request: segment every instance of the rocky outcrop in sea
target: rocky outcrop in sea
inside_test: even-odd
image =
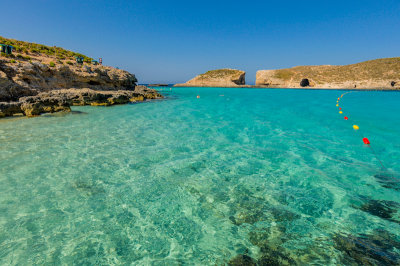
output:
[[[245,85],[245,76],[246,72],[244,71],[232,69],[219,69],[217,70],[212,70],[200,75],[199,75],[185,83],[181,84],[176,84],[173,86],[180,87],[235,87]]]
[[[0,102],[0,117],[11,116],[18,114],[22,114],[29,117],[36,116],[45,113],[51,113],[63,111],[67,112],[71,111],[70,106],[80,106],[84,105],[101,106],[108,106],[118,104],[122,104],[139,102],[151,99],[159,99],[164,97],[152,89],[150,89],[144,86],[136,86],[134,90],[99,91],[86,88],[82,89],[67,89],[53,90],[46,92],[42,92],[34,96],[30,96],[20,97],[18,101],[6,102]]]
[[[14,62],[8,59],[0,60],[0,117],[11,116],[20,113],[27,116],[35,116],[44,113],[50,113],[62,111],[70,111],[70,105],[100,105],[104,106],[134,102],[143,101],[147,99],[153,99],[162,98],[162,96],[154,90],[146,87],[136,85],[136,77],[132,74],[126,71],[110,67],[99,65],[85,65],[75,64],[69,65],[61,64],[53,67],[39,62]]]

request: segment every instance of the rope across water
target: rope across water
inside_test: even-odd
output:
[[[365,145],[367,145],[370,149],[372,153],[377,160],[380,164],[381,165],[383,170],[389,171],[384,165],[382,161],[377,154],[374,149],[373,149],[369,140],[362,132],[357,124],[353,124],[353,128],[363,141]],[[343,114],[344,115],[342,109],[339,104],[341,99],[347,94],[356,92],[354,91],[348,91],[348,92],[341,94],[341,95],[338,99],[337,97],[336,108],[337,106],[339,110],[339,114]],[[351,121],[348,116],[344,116],[344,118],[347,121]]]

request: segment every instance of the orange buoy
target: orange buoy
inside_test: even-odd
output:
[[[348,117],[346,116],[343,118],[346,120],[348,120]]]
[[[370,145],[368,144],[370,144],[370,140],[369,142],[368,138],[363,138],[363,140],[364,144]]]
[[[197,94],[197,98],[200,98],[199,94],[198,96]]]

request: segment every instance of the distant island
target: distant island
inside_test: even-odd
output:
[[[245,72],[240,70],[228,69],[211,70],[203,74],[199,75],[185,83],[174,85],[180,87],[184,86],[190,87],[194,86],[203,87],[252,87],[275,88],[312,88],[355,89],[400,89],[400,57],[392,58],[378,59],[355,64],[340,66],[327,65],[315,66],[299,66],[291,68],[274,70],[258,70],[256,76],[256,82],[255,86],[249,85],[245,85]]]
[[[132,102],[148,100],[163,97],[154,90],[143,86],[137,86],[137,80],[134,74],[113,67],[101,65],[101,62],[82,54],[74,52],[58,47],[26,42],[0,37],[1,55],[0,60],[0,117],[11,116],[18,114],[29,116],[61,111],[70,111],[70,105],[100,105],[104,106]]]
[[[206,73],[199,75],[185,83],[181,84],[176,84],[173,86],[180,87],[236,87],[241,85],[245,85],[245,71],[238,70],[232,69],[220,69],[216,70],[207,71]]]

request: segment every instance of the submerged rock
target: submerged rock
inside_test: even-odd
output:
[[[257,264],[255,260],[249,256],[245,255],[237,255],[237,256],[230,260],[228,263],[229,266],[256,266]]]
[[[250,232],[249,237],[250,242],[255,246],[259,247],[260,251],[260,257],[257,265],[296,265],[295,260],[291,258],[291,257],[281,245],[287,240],[284,238],[280,237],[285,230],[285,227],[279,226],[275,228],[271,228],[261,229]]]
[[[72,185],[72,187],[90,196],[101,194],[105,194],[105,190],[101,187],[95,184],[94,184],[90,181],[86,181],[76,180]]]
[[[372,215],[388,220],[393,222],[400,223],[396,218],[395,215],[398,211],[397,210],[400,206],[400,204],[394,201],[378,200],[369,199],[368,201],[363,204],[359,207],[355,207]]]
[[[384,230],[378,230],[370,235],[363,234],[359,236],[355,236],[347,234],[337,234],[333,237],[335,248],[343,253],[342,263],[347,264],[370,265],[400,265],[400,256],[399,252],[400,248],[400,243],[394,235]]]
[[[377,174],[373,176],[377,179],[377,180],[382,186],[383,187],[396,190],[400,190],[400,179],[386,174]]]

